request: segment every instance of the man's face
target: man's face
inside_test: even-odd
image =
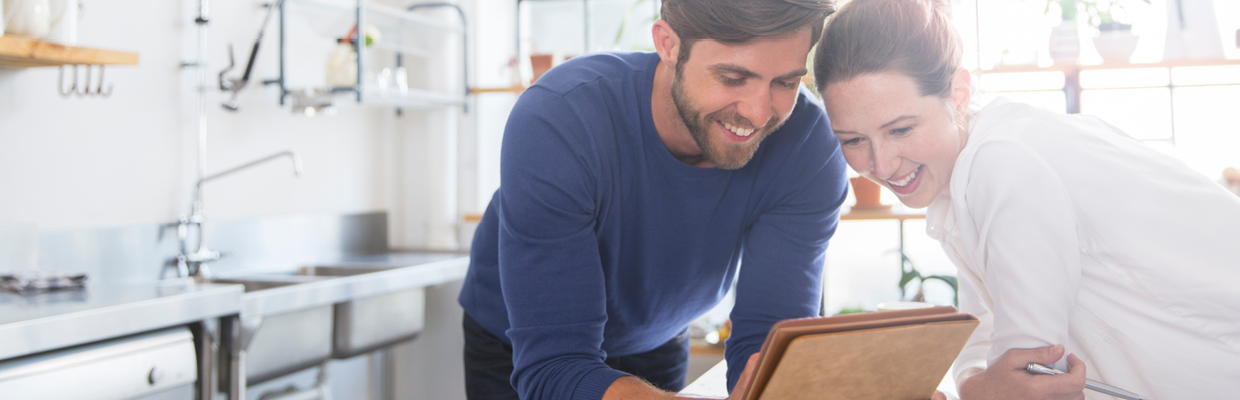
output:
[[[810,29],[805,28],[779,36],[759,38],[739,44],[731,44],[710,40],[700,40],[693,43],[687,60],[679,60],[672,86],[672,97],[681,117],[701,150],[703,159],[722,169],[739,169],[749,162],[762,140],[784,123],[792,111],[795,104],[801,77],[807,72],[805,66],[811,38]]]

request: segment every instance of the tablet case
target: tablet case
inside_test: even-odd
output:
[[[752,400],[843,399],[921,400],[930,398],[978,324],[978,320],[971,315],[959,312],[953,307],[934,307],[921,309],[787,320],[774,324],[759,355],[758,368],[743,399]]]

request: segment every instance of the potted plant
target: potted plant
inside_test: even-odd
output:
[[[1127,62],[1136,47],[1137,37],[1132,34],[1133,11],[1142,4],[1149,5],[1150,0],[1048,0],[1045,11],[1048,15],[1058,12],[1061,17],[1061,24],[1053,29],[1051,39],[1051,54],[1053,59],[1073,61],[1079,57],[1079,43],[1080,25],[1085,25],[1096,30],[1093,40],[1095,48],[1105,62]]]
[[[916,293],[909,301],[921,302],[925,301],[924,285],[927,281],[934,280],[942,281],[951,287],[953,291],[953,305],[958,305],[958,282],[957,277],[944,275],[922,275],[916,268],[912,261],[905,255],[901,253],[902,262],[904,266],[899,284],[902,300],[907,296],[906,289],[915,279],[917,282]]]

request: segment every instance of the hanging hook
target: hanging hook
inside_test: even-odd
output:
[[[91,65],[85,65],[85,83],[81,87],[82,91],[75,91],[75,95],[76,94],[83,97],[91,95],[90,89],[91,83]],[[76,78],[78,75],[77,69],[80,66],[76,65],[74,66],[75,72],[75,87],[76,85]]]
[[[106,98],[110,96],[112,92],[112,86],[113,85],[109,84],[106,91],[103,90],[104,77],[105,67],[104,65],[99,65],[99,74],[98,85],[95,91],[95,95],[100,95],[101,97]]]
[[[58,93],[63,97],[69,97],[75,92],[76,86],[76,69],[74,72],[74,80],[73,84],[69,86],[68,90],[64,89],[65,78],[64,75],[65,69],[70,65],[60,65],[59,70]]]

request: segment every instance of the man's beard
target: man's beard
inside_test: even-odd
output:
[[[763,127],[757,127],[751,135],[757,135],[746,143],[737,145],[725,142],[720,138],[712,138],[710,132],[711,125],[716,121],[723,121],[736,126],[755,126],[746,119],[736,114],[724,115],[722,110],[701,117],[701,112],[692,104],[684,90],[679,70],[677,70],[672,83],[672,98],[683,121],[688,128],[694,140],[702,152],[702,158],[721,169],[733,170],[742,168],[752,159],[763,139],[782,125],[785,121],[775,114]]]

